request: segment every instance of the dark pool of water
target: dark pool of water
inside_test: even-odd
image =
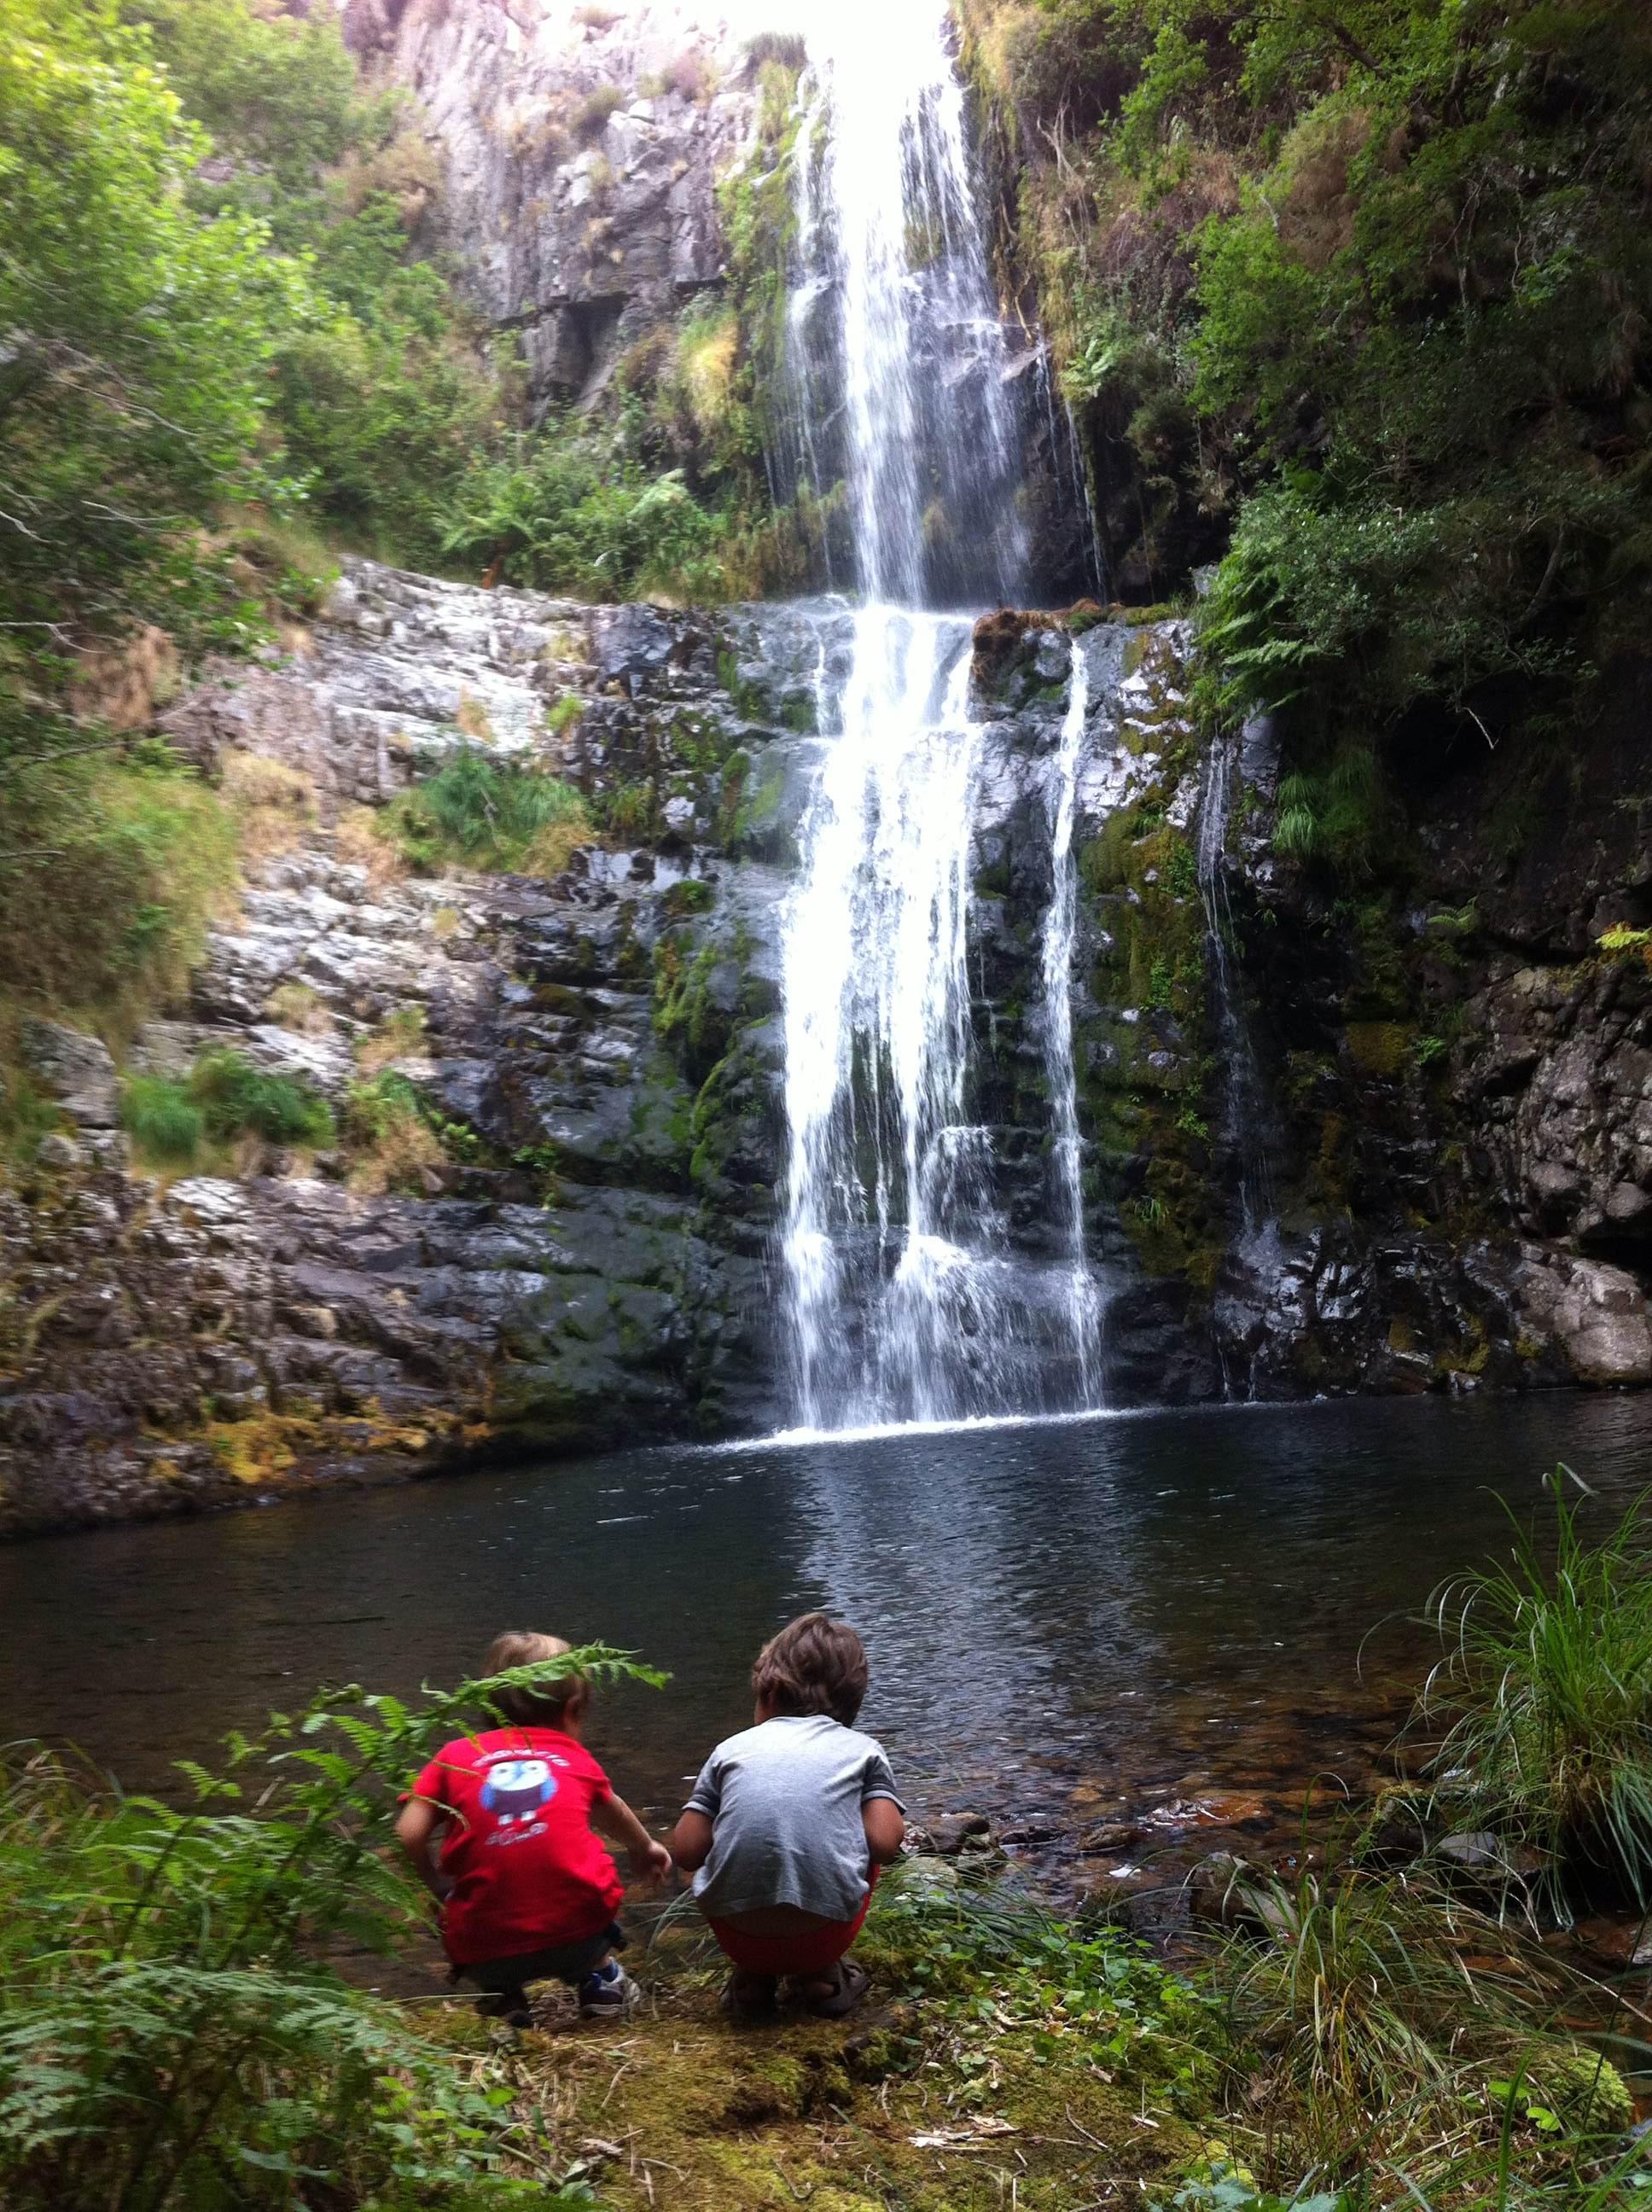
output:
[[[70,1738],[133,1788],[163,1784],[172,1759],[205,1754],[218,1735],[341,1679],[402,1692],[472,1669],[495,1629],[524,1625],[636,1647],[674,1675],[665,1693],[622,1690],[601,1701],[591,1737],[623,1790],[656,1816],[671,1811],[708,1747],[746,1715],[745,1672],[759,1641],[797,1610],[822,1604],[853,1620],[867,1640],[874,1677],[865,1722],[884,1737],[918,1808],[977,1807],[1005,1823],[1036,1814],[1059,1825],[1200,1790],[1291,1790],[1321,1771],[1368,1783],[1427,1653],[1424,1632],[1401,1620],[1438,1580],[1508,1542],[1492,1489],[1533,1510],[1541,1472],[1564,1457],[1596,1487],[1602,1516],[1652,1471],[1652,1399],[1554,1396],[1514,1401],[1364,1401],[1294,1408],[1200,1411],[778,1448],[658,1450],[18,1546],[0,1553],[0,1736]]]

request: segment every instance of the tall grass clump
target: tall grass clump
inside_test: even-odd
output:
[[[253,1134],[274,1144],[321,1147],[331,1143],[335,1133],[332,1113],[324,1100],[300,1079],[267,1073],[233,1048],[204,1054],[197,1062],[189,1080],[190,1095],[200,1105],[209,1136],[225,1142],[242,1134]]]
[[[544,2209],[589,2199],[564,2191],[541,2137],[512,2119],[509,2090],[477,2063],[442,2049],[397,2009],[346,1984],[327,1961],[339,1942],[389,1954],[422,1917],[416,1884],[386,1850],[400,1789],[442,1741],[473,1726],[505,1689],[547,1676],[544,1664],[425,1696],[416,1707],[352,1688],[323,1695],[298,1717],[276,1716],[258,1737],[232,1736],[216,1771],[185,1763],[186,1806],[120,1795],[46,1753],[23,1756],[0,1776],[0,2201],[16,2212],[472,2212],[519,2203]],[[599,1680],[651,1676],[624,1655],[598,1645],[554,1662]]]
[[[495,762],[473,745],[464,744],[433,775],[401,796],[389,811],[388,829],[412,866],[430,873],[454,865],[514,872],[559,873],[579,845],[589,842],[589,822],[582,795],[564,780],[512,763]]]
[[[1388,2170],[1431,2188],[1445,2172],[1487,2178],[1504,2124],[1498,2099],[1518,2097],[1521,2128],[1504,2176],[1540,2165],[1612,2159],[1633,2111],[1621,2074],[1559,2024],[1579,2008],[1581,1984],[1513,1926],[1467,1905],[1423,1864],[1394,1872],[1333,1851],[1329,1864],[1307,1863],[1290,1880],[1262,1869],[1236,1869],[1226,1908],[1242,1925],[1212,1946],[1208,1978],[1224,2009],[1233,2142],[1246,2162],[1276,2188],[1304,2176],[1333,2189]],[[1357,2197],[1358,2204],[1431,2201],[1398,2184],[1392,2194]],[[1478,2194],[1440,2201],[1482,2203]]]
[[[205,1136],[205,1116],[185,1085],[162,1077],[139,1075],[130,1078],[124,1085],[121,1100],[121,1121],[142,1155],[162,1163],[179,1165],[196,1158]]]
[[[1456,1822],[1490,1830],[1541,1853],[1556,1902],[1568,1874],[1622,1887],[1643,1907],[1652,1901],[1652,1560],[1648,1559],[1647,1495],[1643,1493],[1602,1540],[1588,1541],[1578,1525],[1577,1479],[1563,1466],[1544,1480],[1553,1503],[1552,1551],[1516,1523],[1510,1561],[1445,1584],[1431,1596],[1428,1613],[1447,1648],[1418,1698],[1418,1724],[1442,1733],[1433,1770],[1449,1782]]]
[[[185,1079],[140,1073],[126,1078],[121,1094],[121,1121],[142,1156],[161,1166],[184,1166],[199,1161],[209,1146],[225,1147],[249,1135],[270,1144],[319,1149],[331,1145],[337,1133],[333,1115],[326,1102],[301,1079],[265,1073],[236,1050],[226,1048],[202,1054]]]

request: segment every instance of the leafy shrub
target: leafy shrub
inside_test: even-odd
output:
[[[295,1078],[266,1073],[234,1048],[208,1052],[197,1062],[189,1079],[189,1094],[202,1110],[208,1136],[220,1142],[252,1133],[276,1145],[324,1147],[332,1143],[335,1133],[332,1111],[309,1085]]]
[[[1551,1883],[1558,1889],[1569,1871],[1596,1871],[1625,1886],[1641,1905],[1652,1901],[1652,1564],[1647,1557],[1648,1498],[1642,1496],[1598,1543],[1586,1540],[1565,1486],[1577,1480],[1564,1466],[1545,1480],[1554,1510],[1552,1563],[1532,1531],[1516,1527],[1511,1562],[1442,1586],[1430,1601],[1429,1616],[1448,1646],[1419,1702],[1418,1723],[1430,1730],[1447,1723],[1434,1768],[1450,1778],[1450,1806],[1460,1824],[1483,1827],[1541,1852]]]
[[[309,279],[297,263],[271,252],[268,230],[248,215],[205,221],[188,204],[185,184],[209,148],[203,132],[185,119],[163,76],[145,66],[146,40],[94,0],[15,0],[0,19],[0,227],[11,244],[0,266],[0,325],[11,334],[5,380],[8,486],[0,529],[0,601],[13,621],[61,618],[65,606],[104,625],[176,546],[181,526],[223,500],[280,489],[265,464],[270,356],[311,311]]]
[[[728,597],[729,578],[720,556],[730,536],[726,521],[698,505],[678,470],[652,475],[614,439],[563,422],[519,441],[507,455],[477,461],[458,485],[449,504],[441,542],[445,552],[494,567],[511,582],[607,601],[663,591],[711,600]]]
[[[429,1696],[419,1708],[353,1690],[325,1696],[297,1717],[276,1717],[258,1738],[232,1737],[220,1769],[183,1768],[192,1805],[120,1796],[43,1753],[11,1765],[0,1788],[0,2191],[11,2212],[121,2204],[130,2212],[288,2212],[299,2203],[475,2212],[496,2205],[568,2206],[532,2131],[397,2010],[344,1982],[324,1961],[337,1942],[390,1954],[423,1919],[410,1875],[384,1854],[400,1790],[441,1741],[473,1726],[502,1688],[547,1678],[543,1666]],[[561,1662],[598,1680],[647,1674],[623,1655],[597,1646]]]
[[[471,744],[460,745],[440,769],[399,798],[387,811],[386,826],[414,866],[430,872],[456,864],[495,870],[558,872],[578,845],[590,841],[586,812],[581,794],[562,780],[512,763],[496,762]]]

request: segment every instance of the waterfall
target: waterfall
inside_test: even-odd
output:
[[[1081,643],[1072,642],[1068,699],[1055,765],[1052,833],[1053,889],[1042,943],[1043,1057],[1051,1107],[1056,1207],[1066,1259],[1064,1322],[1084,1404],[1093,1401],[1101,1300],[1085,1254],[1081,1139],[1078,1115],[1076,1076],[1072,1050],[1072,972],[1078,911],[1077,872],[1072,851],[1079,766],[1089,697],[1089,667]]]
[[[1197,875],[1206,920],[1206,971],[1215,1012],[1220,1066],[1219,1147],[1232,1164],[1244,1236],[1251,1239],[1262,1231],[1273,1215],[1272,1169],[1273,1126],[1271,1102],[1260,1073],[1234,971],[1233,923],[1225,860],[1233,780],[1242,740],[1240,732],[1223,731],[1212,741],[1200,804]]]
[[[1062,1255],[1059,1283],[1012,1253],[996,1191],[993,1133],[972,1117],[973,1045],[968,955],[975,821],[985,731],[970,715],[971,617],[934,609],[1014,602],[1025,590],[1026,547],[1018,511],[1019,430],[974,191],[963,106],[939,10],[894,0],[874,40],[850,17],[810,29],[812,94],[795,165],[799,268],[787,315],[799,463],[819,494],[844,482],[860,594],[846,680],[818,689],[823,763],[800,834],[802,868],[784,917],[782,959],[788,1152],[783,1240],[794,1397],[804,1425],[832,1428],[1040,1410],[1054,1352],[1090,1401],[1095,1328],[1085,1267],[1068,979],[1076,916],[1071,858],[1084,702],[1079,659],[1061,742],[1053,811],[1057,887],[1045,940],[1043,1039]]]
[[[799,269],[787,316],[787,378],[801,418],[797,441],[802,471],[820,496],[841,477],[846,486],[859,587],[867,599],[913,606],[1015,601],[1024,593],[1027,549],[1017,499],[1021,480],[1017,410],[1005,377],[1010,356],[988,274],[965,123],[963,93],[947,52],[945,13],[919,0],[892,0],[874,38],[856,10],[823,9],[807,35],[813,86],[805,99],[793,171]]]

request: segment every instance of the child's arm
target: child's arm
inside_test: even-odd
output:
[[[884,1866],[893,1863],[900,1856],[905,1832],[905,1817],[899,1805],[889,1797],[872,1797],[862,1804],[862,1817],[870,1861],[875,1865]]]
[[[421,1881],[440,1900],[446,1886],[431,1856],[429,1844],[440,1821],[447,1816],[442,1808],[428,1800],[412,1797],[403,1806],[394,1830]]]
[[[671,1872],[672,1858],[665,1845],[653,1838],[624,1801],[616,1795],[591,1807],[591,1825],[626,1848],[634,1872],[641,1878],[663,1879]]]
[[[711,1817],[701,1812],[689,1808],[681,1814],[670,1839],[670,1853],[678,1868],[689,1874],[697,1871],[705,1863],[711,1850],[714,1830]]]

